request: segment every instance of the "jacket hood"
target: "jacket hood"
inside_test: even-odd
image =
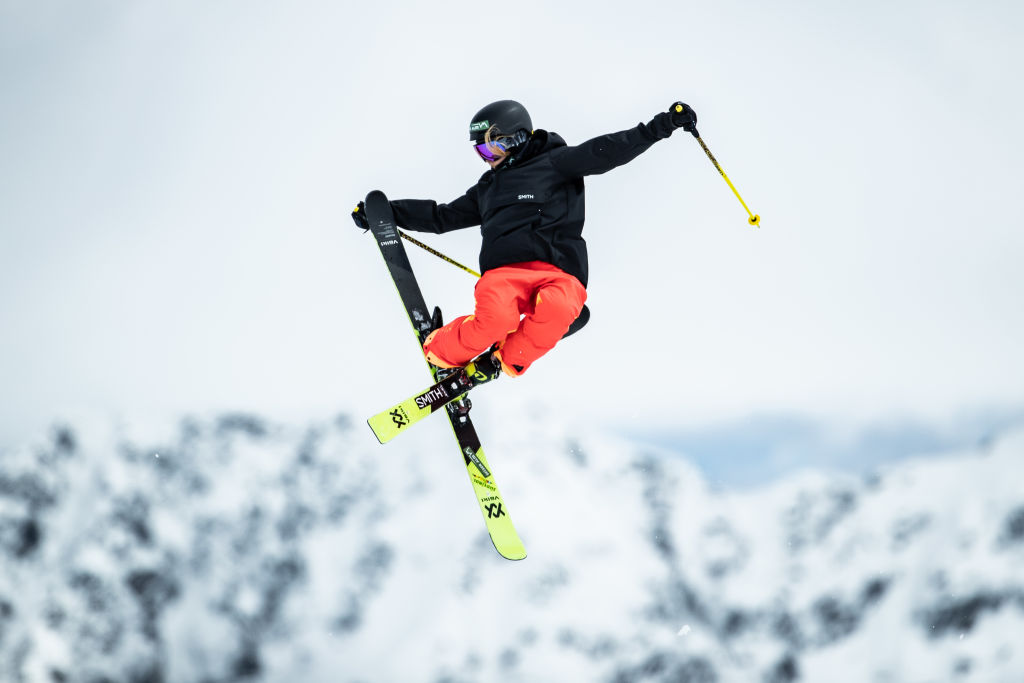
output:
[[[556,133],[540,129],[536,129],[533,133],[521,151],[511,156],[508,162],[509,165],[516,165],[524,162],[538,155],[559,147],[565,147],[566,143],[562,137]]]

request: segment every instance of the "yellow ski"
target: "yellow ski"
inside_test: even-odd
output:
[[[470,401],[463,391],[452,400],[443,403],[464,460],[471,483],[489,535],[498,553],[509,560],[520,560],[526,558],[526,551],[511,520],[469,415]],[[365,204],[369,225],[404,305],[420,346],[434,326],[403,246],[386,196],[377,190],[367,196]],[[410,418],[418,414],[420,419],[433,410],[417,407],[417,411],[405,409]],[[390,411],[385,411],[396,432],[405,429],[394,423]],[[435,381],[441,382],[437,369],[430,365]],[[475,373],[471,371],[472,386],[481,383]]]

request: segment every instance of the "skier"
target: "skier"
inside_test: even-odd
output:
[[[471,120],[469,132],[475,151],[490,167],[464,195],[444,205],[431,200],[404,199],[389,202],[398,227],[438,233],[480,225],[483,239],[480,254],[481,277],[475,288],[475,313],[457,318],[427,335],[423,348],[428,361],[439,368],[462,367],[481,355],[510,376],[522,375],[532,363],[555,346],[584,309],[589,264],[582,232],[584,220],[584,176],[601,174],[636,158],[658,140],[668,138],[677,127],[695,134],[697,116],[691,107],[679,101],[647,123],[570,146],[556,133],[534,128],[527,110],[517,101],[503,100],[486,105]],[[352,213],[356,226],[369,228],[362,201]]]

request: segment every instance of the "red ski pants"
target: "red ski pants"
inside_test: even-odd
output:
[[[495,344],[499,344],[499,354],[506,372],[518,375],[526,371],[532,363],[556,345],[580,313],[586,300],[586,290],[578,279],[553,265],[538,261],[531,261],[504,266],[486,271],[475,287],[475,312],[471,315],[457,318],[438,330],[424,347],[428,357],[450,366],[463,366]]]

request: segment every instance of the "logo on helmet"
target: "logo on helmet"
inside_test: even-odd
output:
[[[485,131],[490,128],[490,124],[488,120],[485,120],[477,122],[471,123],[470,132],[474,132]]]

